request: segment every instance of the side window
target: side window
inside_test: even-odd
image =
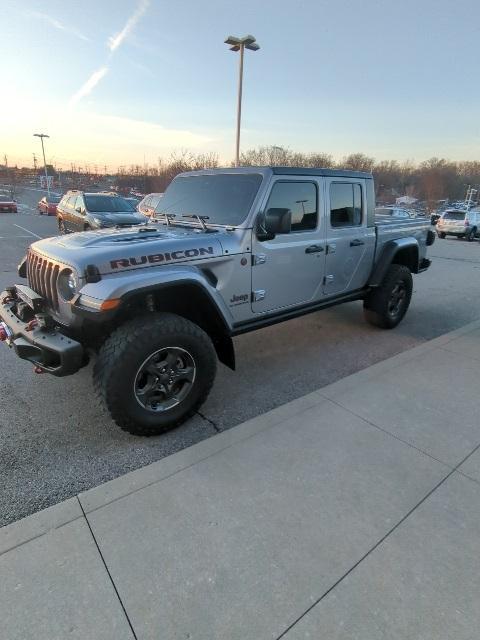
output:
[[[74,209],[75,204],[76,196],[70,196],[66,202],[66,206],[72,209]]]
[[[158,196],[153,196],[151,199],[150,205],[155,211],[157,207],[160,200],[160,197]]]
[[[330,223],[332,228],[358,226],[362,224],[362,192],[360,184],[342,183],[332,183],[330,186]]]
[[[276,182],[273,187],[266,206],[266,211],[270,208],[287,208],[291,210],[292,214],[291,232],[296,232],[316,229],[318,218],[317,193],[317,188],[315,184],[311,182],[299,182],[289,181],[287,182]]]
[[[83,212],[85,209],[85,208],[82,196],[77,196],[75,201],[74,206],[75,209],[80,208]]]

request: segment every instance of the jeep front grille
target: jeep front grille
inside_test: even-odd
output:
[[[59,306],[57,283],[59,273],[61,268],[59,264],[42,257],[30,250],[27,255],[27,274],[29,285],[34,291],[44,298],[50,308],[58,312]]]

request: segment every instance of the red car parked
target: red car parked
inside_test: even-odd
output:
[[[0,195],[0,212],[5,211],[15,213],[17,213],[17,205],[16,201],[11,198],[11,197],[3,195]]]
[[[57,209],[57,204],[61,201],[61,196],[51,195],[43,197],[39,202],[37,206],[39,214],[41,215],[43,214],[55,216]]]

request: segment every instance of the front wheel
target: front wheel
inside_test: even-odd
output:
[[[179,425],[189,418],[205,400],[213,384],[216,372],[216,353],[209,336],[199,327],[188,320],[173,314],[159,313],[132,320],[115,330],[102,346],[95,363],[93,377],[96,394],[119,427],[133,435],[148,436],[159,435]]]
[[[411,300],[413,285],[412,275],[408,267],[402,265],[392,264],[389,268],[380,286],[372,290],[368,295],[364,302],[364,313],[367,321],[376,326],[383,328],[391,329],[398,325],[403,318],[407,311]]]
[[[439,231],[438,236],[441,239],[445,239],[446,237],[446,233],[442,232],[440,232]]]

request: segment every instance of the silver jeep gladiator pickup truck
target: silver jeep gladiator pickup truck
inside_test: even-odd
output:
[[[156,435],[179,424],[193,414],[205,400],[214,381],[217,359],[234,370],[234,336],[340,303],[363,299],[366,320],[382,328],[394,328],[407,312],[412,292],[412,276],[430,267],[425,253],[435,238],[427,222],[411,220],[375,220],[374,184],[371,174],[337,170],[267,167],[193,171],[176,176],[159,202],[154,220],[131,228],[110,228],[49,238],[33,243],[19,269],[19,276],[28,278],[28,285],[12,285],[0,294],[0,339],[15,350],[18,356],[33,363],[36,371],[61,376],[74,374],[94,356],[93,378],[96,394],[120,428],[138,435]]]

